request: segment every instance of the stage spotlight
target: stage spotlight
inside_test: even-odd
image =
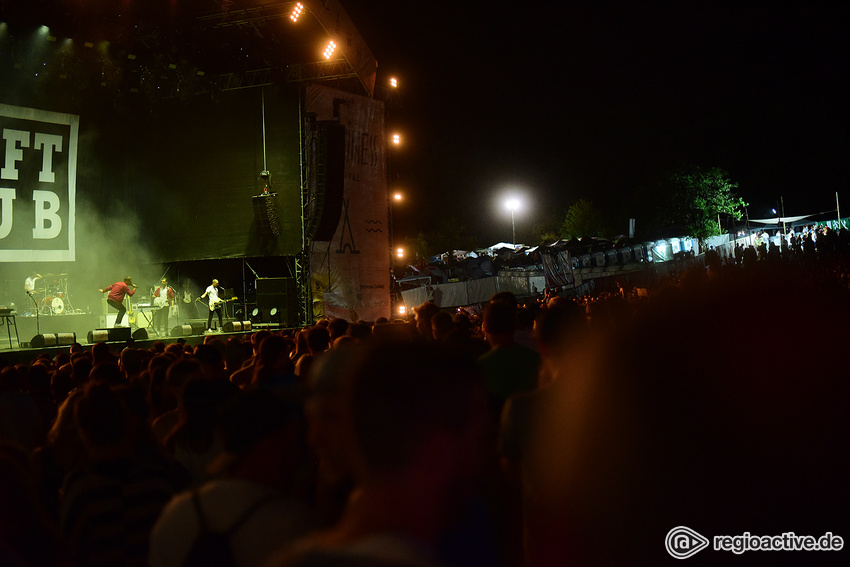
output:
[[[293,9],[289,17],[292,22],[297,22],[304,9],[303,3],[298,2]]]
[[[30,342],[30,346],[34,348],[39,348],[63,345],[70,345],[76,343],[76,333],[58,333],[56,334],[40,334],[33,337]]]
[[[332,39],[328,44],[323,53],[324,58],[329,60],[332,56],[336,48],[337,45]]]
[[[393,77],[394,78],[390,78],[389,82],[391,87],[393,88],[397,88],[398,87],[398,83],[397,79]]]

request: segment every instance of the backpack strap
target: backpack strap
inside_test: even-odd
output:
[[[221,534],[228,539],[259,509],[266,504],[270,502],[282,498],[278,495],[272,495],[270,496],[262,496],[249,507],[243,513],[230,527]]]
[[[206,519],[203,513],[199,497],[199,489],[195,488],[192,492],[192,501],[200,523],[201,533],[207,532],[216,533],[228,540],[257,510],[267,503],[282,498],[278,495],[262,496],[246,509],[229,528],[220,532],[211,532],[207,524]]]
[[[208,532],[209,530],[206,520],[201,507],[199,496],[199,488],[194,488],[191,495],[193,505],[199,520],[200,528],[200,533]]]

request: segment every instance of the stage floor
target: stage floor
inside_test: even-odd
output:
[[[0,359],[8,364],[29,363],[43,352],[54,358],[58,352],[67,352],[71,345],[64,345],[36,348],[30,347],[31,339],[37,335],[35,317],[16,316],[19,337],[15,337],[15,327],[11,327],[11,343],[4,327],[0,332]],[[202,344],[205,337],[211,335],[226,340],[234,336],[244,336],[256,332],[259,328],[244,331],[204,333],[202,329],[206,324],[206,319],[196,319],[189,321],[181,321],[181,325],[188,325],[198,331],[186,335],[169,332],[167,336],[155,336],[152,329],[144,329],[149,336],[122,341],[106,341],[116,353],[129,345],[139,348],[149,349],[158,341],[172,343],[184,338],[186,343],[194,345]],[[75,333],[77,341],[87,350],[92,346],[87,340],[88,333],[99,328],[100,316],[92,315],[59,315],[39,317],[40,334],[55,334]],[[131,326],[131,333],[137,331],[139,327]],[[172,325],[171,330],[175,329],[178,325]]]

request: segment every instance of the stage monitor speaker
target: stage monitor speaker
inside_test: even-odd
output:
[[[185,324],[173,327],[170,334],[173,336],[186,336],[203,334],[205,330],[205,322],[193,322],[189,324]]]
[[[131,329],[128,327],[118,327],[116,328],[105,328],[97,329],[88,332],[87,339],[89,344],[92,344],[100,342],[106,342],[129,341],[131,338]]]
[[[251,330],[252,326],[251,321],[229,321],[224,323],[222,330],[225,332],[238,332],[247,331]]]
[[[325,241],[332,240],[340,221],[343,205],[345,173],[345,139],[346,135],[345,126],[334,121],[318,121],[317,126],[317,153],[316,160],[317,178],[316,182],[321,212],[316,224],[316,228],[312,236],[312,240]]]
[[[55,333],[53,334],[40,334],[33,337],[30,342],[30,347],[35,348],[39,348],[66,345],[71,345],[76,343],[76,333]]]
[[[148,340],[148,334],[146,328],[139,328],[131,334],[134,340]]]

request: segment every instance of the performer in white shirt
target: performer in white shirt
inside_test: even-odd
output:
[[[217,279],[213,279],[211,285],[206,288],[205,293],[199,298],[202,299],[208,297],[209,314],[208,317],[207,331],[211,333],[212,329],[211,325],[212,323],[213,313],[217,313],[219,324],[218,331],[223,327],[223,310],[224,300],[220,299],[220,293],[219,282]]]
[[[35,290],[35,285],[37,280],[42,278],[42,276],[36,272],[32,272],[29,277],[25,278],[25,290],[28,295],[32,295]]]
[[[152,322],[154,329],[163,334],[167,334],[169,327],[168,322],[170,309],[174,304],[175,294],[173,288],[168,285],[167,277],[162,277],[159,285],[155,290],[153,294],[153,304],[156,309],[154,313]]]

